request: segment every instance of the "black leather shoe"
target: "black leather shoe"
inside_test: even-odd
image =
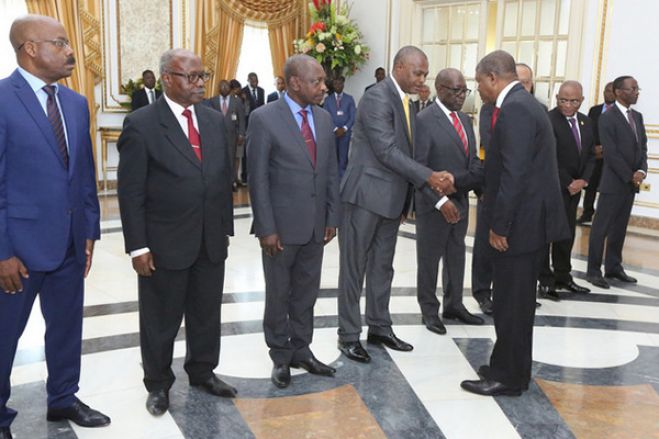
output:
[[[490,366],[488,365],[481,365],[478,370],[477,373],[479,377],[483,380],[487,380],[489,376],[490,370]]]
[[[434,319],[422,317],[422,322],[429,331],[436,333],[440,335],[443,335],[447,333],[446,327],[444,325],[438,317]]]
[[[329,376],[334,376],[336,369],[325,364],[321,362],[312,355],[310,358],[303,360],[291,362],[290,367],[295,368],[301,368],[312,374],[318,375]]]
[[[479,380],[466,380],[461,382],[461,387],[465,390],[472,393],[488,396],[520,396],[522,392],[521,389],[510,387],[496,381],[485,379]]]
[[[463,308],[464,309],[451,310],[451,309],[443,311],[442,316],[445,319],[453,319],[458,320],[465,324],[470,325],[481,325],[485,322],[481,317],[473,315]]]
[[[577,284],[572,280],[568,281],[570,282],[565,283],[561,282],[557,282],[555,287],[558,291],[558,289],[565,290],[569,291],[573,293],[581,293],[583,294],[591,292],[589,288],[583,287]]]
[[[290,369],[288,365],[284,364],[275,364],[272,371],[271,375],[271,379],[274,384],[279,388],[285,388],[289,386],[291,380]]]
[[[214,375],[206,381],[202,383],[196,384],[192,384],[193,386],[198,387],[210,394],[215,396],[231,398],[235,397],[237,393],[237,389],[221,380],[216,376]]]
[[[368,334],[367,338],[367,342],[373,344],[382,344],[394,350],[401,351],[412,351],[413,347],[412,345],[403,341],[397,337],[392,332],[387,335]]]
[[[169,396],[167,390],[161,389],[163,390],[157,390],[149,393],[146,402],[146,408],[149,413],[154,416],[161,416],[168,410],[169,406]]]
[[[607,281],[600,275],[590,275],[586,277],[586,280],[590,283],[598,287],[605,289],[609,289],[610,287]]]
[[[64,408],[49,408],[47,412],[47,420],[53,422],[67,420],[69,420],[82,427],[100,427],[110,425],[111,419],[97,410],[92,409],[77,398],[71,406]]]
[[[479,306],[482,312],[487,315],[492,315],[493,311],[493,304],[491,298],[486,296],[477,300]]]
[[[10,427],[0,427],[0,439],[13,439],[13,437],[10,430]]]
[[[628,283],[637,283],[637,279],[632,277],[628,275],[623,271],[622,271],[618,273],[605,273],[605,277],[609,279],[616,279],[623,282]]]
[[[552,300],[557,302],[560,301],[560,296],[554,288],[550,286],[544,285],[540,285],[538,288],[538,296],[541,298]]]
[[[348,358],[352,360],[364,363],[369,363],[371,360],[371,358],[367,351],[365,350],[359,341],[351,342],[346,342],[338,341],[338,349]]]

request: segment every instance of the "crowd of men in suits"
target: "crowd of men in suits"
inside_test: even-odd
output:
[[[395,55],[392,71],[368,89],[358,105],[343,92],[344,78],[337,78],[328,96],[324,71],[316,60],[303,54],[289,57],[268,105],[256,74],[250,74],[245,89],[233,81],[220,81],[220,95],[205,101],[205,84],[209,78],[198,55],[183,49],[171,49],[161,55],[159,71],[164,93],[157,97],[154,72],[144,71],[145,90],[133,98],[147,104],[127,115],[119,141],[118,196],[126,251],[138,278],[141,352],[148,411],[156,417],[169,410],[169,391],[176,377],[171,365],[175,338],[185,318],[187,350],[184,367],[191,385],[214,396],[235,397],[237,390],[213,373],[219,362],[222,292],[229,237],[233,235],[232,187],[239,180],[240,162],[247,167],[255,236],[261,246],[265,285],[264,335],[273,364],[271,380],[279,389],[291,385],[290,368],[302,368],[313,374],[333,377],[336,369],[317,360],[310,348],[325,245],[338,234],[340,261],[338,284],[338,349],[350,360],[368,363],[371,357],[360,341],[362,329],[360,298],[365,289],[367,343],[410,352],[414,347],[394,334],[389,306],[398,229],[414,205],[417,231],[417,295],[424,325],[432,332],[446,334],[436,290],[439,261],[443,260],[443,318],[478,325],[484,321],[462,305],[470,190],[479,196],[472,276],[474,294],[485,314],[492,314],[497,337],[489,363],[478,368],[480,379],[461,382],[464,390],[483,395],[519,395],[529,387],[537,281],[543,294],[551,298],[558,288],[581,294],[587,291],[572,280],[570,261],[580,194],[592,181],[599,149],[602,155],[600,197],[590,237],[587,280],[598,287],[609,288],[600,268],[606,240],[605,277],[635,283],[622,267],[622,246],[634,198],[647,172],[647,140],[641,114],[632,109],[640,90],[634,78],[622,75],[605,88],[605,105],[591,111],[595,122],[578,111],[583,101],[582,85],[572,80],[560,85],[556,108],[549,111],[532,96],[532,70],[501,49],[484,56],[475,69],[478,91],[484,104],[479,121],[484,160],[480,158],[470,117],[461,111],[469,91],[462,72],[447,67],[434,80],[436,100],[428,101],[428,57],[417,47],[405,46]],[[63,25],[49,17],[31,15],[15,20],[9,34],[20,67],[0,84],[0,316],[0,439],[11,439],[10,425],[17,413],[8,407],[11,370],[18,343],[38,293],[46,326],[48,421],[69,420],[87,428],[108,425],[111,419],[77,399],[80,364],[84,279],[91,267],[94,243],[101,235],[86,99],[57,82],[71,74],[76,62]],[[416,113],[410,94],[422,96]]]

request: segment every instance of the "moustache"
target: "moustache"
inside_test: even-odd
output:
[[[74,56],[71,56],[67,58],[67,65],[74,65],[76,64],[76,60]]]

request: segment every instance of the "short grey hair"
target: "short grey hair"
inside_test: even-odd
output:
[[[186,49],[179,48],[175,48],[165,51],[161,56],[159,66],[160,75],[168,72],[173,60],[178,57],[185,56],[198,56],[193,52]]]
[[[516,65],[513,56],[507,52],[502,50],[497,50],[490,53],[480,60],[476,68],[476,74],[493,74],[497,76],[504,76],[516,77]]]
[[[317,62],[314,58],[308,55],[304,54],[297,54],[288,58],[285,63],[284,68],[284,72],[285,82],[288,84],[293,76],[300,77],[302,71],[306,70],[306,66],[310,63]]]

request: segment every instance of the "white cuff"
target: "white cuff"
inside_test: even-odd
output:
[[[647,172],[641,169],[637,170],[637,172],[641,172],[643,175],[647,177]]]
[[[150,252],[150,249],[147,247],[143,247],[145,248],[142,248],[129,252],[130,257],[133,258],[137,257]]]
[[[443,196],[435,205],[435,209],[440,210],[441,208],[449,199],[447,196]]]

